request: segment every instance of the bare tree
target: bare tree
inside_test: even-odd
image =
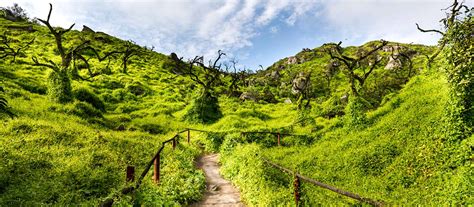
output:
[[[120,52],[122,55],[122,72],[126,74],[128,73],[127,66],[128,68],[128,63],[129,61],[132,57],[140,55],[142,53],[141,48],[137,47],[133,41],[127,41],[126,45],[124,50]]]
[[[63,35],[68,32],[73,28],[75,24],[72,24],[68,29],[56,28],[52,27],[50,23],[50,19],[53,7],[50,3],[50,8],[48,14],[47,19],[45,20],[37,18],[37,20],[46,25],[50,32],[54,37],[56,43],[56,47],[61,58],[61,64],[57,64],[51,60],[46,60],[46,62],[40,62],[36,57],[32,57],[35,66],[40,66],[49,68],[53,70],[50,76],[50,84],[49,89],[51,97],[55,100],[59,102],[67,102],[71,100],[72,96],[70,79],[68,76],[68,72],[70,68],[71,63],[75,58],[78,53],[79,55],[81,51],[86,48],[90,41],[88,40],[83,40],[79,45],[69,48],[65,48],[63,45]]]
[[[207,66],[204,62],[204,56],[196,56],[195,58],[188,60],[188,61],[185,67],[179,67],[174,70],[178,72],[189,77],[197,84],[201,86],[203,90],[203,95],[211,92],[212,88],[220,83],[220,77],[223,73],[222,68],[222,63],[220,63],[221,58],[226,55],[219,49],[217,58],[214,61],[210,60]],[[183,58],[177,59],[176,54],[172,53],[172,59],[175,59],[175,61],[179,61]]]
[[[412,50],[408,47],[401,46],[397,43],[396,50],[392,49],[390,54],[390,58],[393,60],[398,62],[399,66],[399,68],[394,70],[394,71],[398,77],[397,78],[402,80],[405,83],[414,75],[412,58],[416,53],[416,51]],[[406,74],[405,72],[406,69]]]
[[[225,64],[226,71],[224,74],[231,77],[230,83],[228,87],[228,95],[231,96],[238,96],[240,95],[239,90],[241,85],[244,85],[246,77],[248,76],[245,70],[239,70],[237,67],[238,61],[234,59]]]
[[[110,62],[112,57],[116,56],[123,53],[121,51],[115,50],[105,53],[101,56],[101,55],[96,49],[91,46],[86,46],[80,53],[76,53],[75,56],[74,61],[79,60],[80,60],[84,63],[87,70],[88,70],[89,75],[90,79],[102,73],[97,72],[93,72],[90,66],[89,61],[90,58],[87,58],[81,53],[87,51],[91,51],[95,56],[99,62],[101,62],[108,59],[107,66],[105,67],[109,68]],[[76,72],[77,71],[77,67],[75,67]]]
[[[333,43],[325,44],[329,47],[326,51],[330,54],[331,59],[340,61],[345,67],[342,67],[345,71],[349,79],[352,93],[356,96],[360,96],[360,90],[363,86],[366,80],[382,60],[378,57],[377,52],[382,48],[388,44],[388,42],[384,40],[381,40],[379,45],[366,52],[361,52],[355,57],[351,57],[344,54],[344,49],[340,46],[343,42],[339,42],[338,44]],[[363,64],[363,61],[370,58],[373,61],[368,64]],[[359,83],[357,88],[356,80]],[[363,71],[361,75],[359,71]]]
[[[440,35],[441,35],[441,39],[439,41],[438,49],[433,53],[432,54],[427,56],[427,62],[426,64],[427,68],[431,68],[431,64],[438,55],[439,55],[446,45],[448,41],[445,37],[447,29],[451,27],[455,22],[457,15],[458,17],[461,13],[461,9],[469,10],[469,8],[465,5],[463,3],[459,3],[458,0],[454,0],[453,4],[449,7],[444,10],[449,10],[449,12],[446,12],[446,18],[442,19],[441,22],[443,23],[444,31],[439,30],[435,29],[423,29],[418,25],[420,24],[416,23],[417,29],[422,32],[427,33],[436,33]]]
[[[12,39],[7,36],[6,31],[4,34],[0,36],[1,40],[2,46],[0,46],[0,59],[3,59],[10,56],[13,57],[13,62],[17,61],[16,60],[16,57],[23,51],[27,49],[34,42],[35,38],[32,39],[32,40],[25,43],[16,47],[15,47],[11,44],[13,41]]]

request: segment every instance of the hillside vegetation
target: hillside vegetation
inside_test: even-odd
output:
[[[372,41],[360,46],[343,47],[332,42],[312,49],[304,49],[294,56],[281,59],[266,69],[257,71],[239,71],[233,62],[222,58],[225,68],[205,64],[207,60],[184,61],[175,54],[165,55],[129,41],[122,40],[84,26],[82,31],[73,30],[62,33],[62,52],[50,29],[43,23],[24,17],[12,19],[4,12],[0,21],[1,46],[0,55],[0,206],[82,205],[95,206],[112,197],[116,206],[182,206],[200,200],[205,187],[204,174],[195,167],[194,159],[203,153],[218,152],[221,157],[221,173],[239,188],[244,202],[250,206],[294,206],[292,176],[265,165],[260,158],[264,157],[316,180],[392,205],[474,205],[473,160],[472,110],[472,43],[467,49],[461,46],[472,42],[472,35],[457,43],[446,39],[446,48],[382,41]],[[121,190],[134,184],[125,180],[125,168],[134,165],[137,178],[164,141],[186,127],[206,130],[212,133],[192,132],[190,145],[182,136],[176,150],[166,147],[161,159],[162,175],[159,185],[152,182],[152,170],[147,174],[141,187],[131,194],[123,195]],[[359,205],[363,204],[303,182],[301,191],[303,205]],[[282,137],[282,146],[277,146],[275,136],[265,134],[241,136],[243,131],[265,131],[297,134]],[[468,15],[458,28],[468,34],[472,25],[472,17]],[[457,77],[463,84],[453,90],[453,76]],[[437,57],[427,63],[427,58],[438,52]],[[455,76],[456,71],[462,71],[462,77]],[[467,55],[458,57],[459,51]]]

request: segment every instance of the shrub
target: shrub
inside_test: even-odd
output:
[[[115,97],[108,93],[103,93],[99,95],[100,99],[103,100],[108,103],[117,103],[120,101],[115,98]]]
[[[126,86],[126,89],[131,93],[137,96],[145,95],[145,94],[149,92],[149,88],[148,90],[142,83],[138,82],[134,82]]]
[[[212,123],[216,121],[222,117],[222,113],[218,104],[218,99],[210,94],[209,93],[205,93],[196,99],[194,101],[191,105],[185,116],[186,120],[193,122],[208,123]]]
[[[103,102],[97,95],[85,88],[79,88],[73,91],[73,93],[75,98],[80,101],[86,102],[90,104],[97,109],[103,112],[105,112],[105,105]]]
[[[88,118],[92,118],[96,117],[101,118],[103,117],[101,111],[95,108],[90,104],[86,102],[81,102],[77,101],[71,106],[73,107],[69,109],[69,113],[79,116],[79,117],[87,119]]]
[[[129,113],[139,110],[139,107],[135,106],[137,105],[133,105],[126,103],[124,104],[122,104],[115,109],[116,112],[121,113]]]
[[[48,94],[51,100],[61,103],[66,103],[72,101],[73,97],[72,92],[71,82],[67,72],[54,72],[54,71],[49,74],[48,79]]]
[[[164,132],[164,128],[161,126],[157,124],[149,123],[142,123],[144,124],[139,124],[138,127],[139,128],[143,131],[147,132],[151,134],[160,134]]]
[[[367,121],[367,117],[364,111],[367,107],[367,102],[363,99],[364,98],[351,96],[349,99],[349,103],[347,105],[345,109],[345,116],[346,126],[353,127],[364,125]]]

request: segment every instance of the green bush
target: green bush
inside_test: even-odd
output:
[[[367,123],[367,117],[365,113],[365,111],[367,107],[367,102],[363,99],[364,98],[351,96],[347,105],[345,109],[345,122],[346,126],[351,127],[358,127],[363,125]]]
[[[73,96],[72,92],[71,81],[67,72],[56,72],[52,71],[48,76],[48,90],[47,92],[51,100],[55,101],[59,103],[65,103],[69,102],[73,100]]]
[[[130,93],[135,95],[136,96],[141,96],[147,94],[150,90],[141,83],[139,82],[134,82],[132,83],[127,85],[126,88]]]
[[[83,102],[77,101],[73,103],[71,108],[69,109],[69,113],[79,116],[79,117],[87,119],[88,118],[96,118],[94,117],[102,118],[103,116],[100,110],[99,110],[95,108],[90,104],[86,102]]]
[[[80,101],[86,102],[90,104],[100,111],[105,112],[105,105],[101,99],[95,94],[93,93],[89,90],[81,87],[73,91],[73,93],[76,99]]]
[[[217,98],[208,93],[204,93],[204,94],[195,99],[188,110],[185,116],[185,119],[191,122],[206,123],[212,123],[216,121],[222,117],[222,113],[219,106]]]

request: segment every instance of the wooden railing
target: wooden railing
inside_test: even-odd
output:
[[[280,170],[280,171],[295,175],[294,184],[294,193],[296,205],[299,206],[301,194],[300,189],[300,179],[307,182],[324,188],[353,199],[375,206],[383,206],[383,202],[373,200],[335,187],[315,180],[304,176],[272,162],[265,158],[260,158],[266,163],[275,168]],[[161,146],[151,160],[146,165],[144,170],[134,186],[122,189],[122,194],[127,194],[132,192],[139,188],[147,174],[153,165],[154,167],[152,179],[158,185],[160,180],[160,169],[161,153],[167,143],[171,143],[173,150],[176,148],[180,134],[187,132],[187,143],[190,143],[191,134],[189,133],[192,131],[208,133],[217,133],[198,129],[186,128],[175,135],[171,138],[162,142]],[[245,132],[240,132],[241,137],[250,134],[271,134],[276,136],[278,146],[281,146],[283,136],[304,136],[302,135],[287,133],[276,132],[254,131],[249,131]],[[128,165],[127,170],[127,181],[134,181],[134,167]],[[106,201],[102,202],[100,206],[112,206],[113,202],[113,199],[107,199]],[[221,133],[239,133],[235,131],[223,132]]]
[[[296,206],[298,206],[300,202],[301,193],[300,190],[300,180],[302,180],[317,186],[330,190],[339,194],[359,201],[375,206],[382,206],[385,204],[382,202],[378,201],[367,198],[351,192],[343,190],[338,188],[304,176],[289,169],[272,162],[267,159],[262,157],[262,161],[279,170],[295,176],[294,183],[293,182],[294,188],[294,194]]]

